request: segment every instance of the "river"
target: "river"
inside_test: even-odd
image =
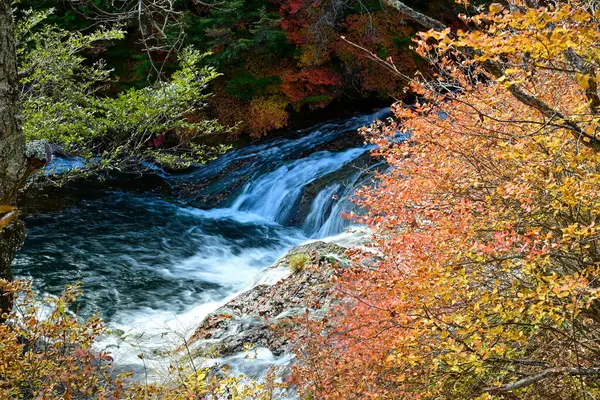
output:
[[[78,281],[82,283],[84,294],[77,304],[81,317],[99,313],[111,329],[126,335],[125,341],[114,336],[104,337],[99,346],[114,353],[115,363],[139,369],[138,349],[130,344],[136,341],[145,351],[157,353],[170,341],[189,334],[205,315],[232,297],[259,282],[273,283],[285,273],[259,274],[294,246],[315,239],[330,237],[344,232],[349,223],[340,213],[353,207],[349,199],[357,186],[366,183],[377,164],[367,160],[370,147],[365,145],[344,146],[344,136],[387,114],[388,110],[337,120],[229,152],[213,162],[182,174],[168,174],[157,170],[173,189],[172,197],[152,193],[108,192],[102,198],[83,198],[74,205],[53,213],[32,215],[26,218],[28,237],[14,264],[14,276],[32,280],[35,290],[57,296],[65,285]],[[267,363],[279,362],[266,354]]]

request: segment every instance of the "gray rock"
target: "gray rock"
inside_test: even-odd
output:
[[[299,253],[307,255],[310,260],[309,265],[296,273],[290,275],[273,285],[258,285],[234,299],[205,318],[190,340],[202,348],[203,343],[221,356],[227,356],[243,351],[246,344],[267,348],[276,356],[290,351],[293,346],[289,333],[297,324],[293,318],[308,312],[322,315],[331,306],[334,299],[331,292],[331,281],[339,264],[338,260],[344,257],[345,249],[338,245],[317,241],[293,248],[282,258],[270,268],[288,268],[289,257]]]
[[[41,161],[46,162],[50,162],[52,158],[52,148],[46,140],[34,140],[26,143],[25,150],[25,154],[27,158],[32,158]]]

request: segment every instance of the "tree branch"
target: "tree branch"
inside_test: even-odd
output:
[[[400,1],[396,0],[386,0],[387,3],[411,19],[428,29],[437,30],[444,30],[446,27],[446,25],[439,21],[435,19],[421,13],[406,5]]]
[[[524,104],[537,110],[551,120],[559,120],[564,121],[564,128],[570,130],[577,140],[582,140],[585,145],[596,151],[600,151],[600,140],[584,132],[575,122],[570,120],[560,112],[554,109],[538,98],[528,93],[518,84],[513,83],[507,88],[515,99]],[[384,0],[391,6],[428,29],[439,31],[446,29],[448,27],[441,22],[425,15],[415,10],[398,0]],[[496,78],[499,78],[505,75],[505,68],[500,62],[492,60],[488,60],[481,64],[485,70]],[[472,58],[475,54],[475,50],[471,48],[458,49],[467,56]]]
[[[565,56],[570,63],[576,70],[584,75],[588,75],[587,82],[586,96],[590,104],[590,109],[594,114],[598,114],[600,111],[600,98],[597,91],[598,89],[596,81],[596,74],[592,66],[586,64],[584,60],[571,48],[569,48],[564,52]]]
[[[544,370],[537,374],[524,378],[513,383],[504,385],[497,387],[484,388],[484,392],[495,393],[510,392],[521,388],[526,387],[545,379],[560,375],[581,376],[593,376],[600,375],[600,368],[593,367],[595,368],[552,368]]]

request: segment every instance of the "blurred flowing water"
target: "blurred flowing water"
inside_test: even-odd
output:
[[[387,115],[387,109],[376,113],[349,118],[319,125],[313,128],[231,151],[213,162],[184,174],[168,174],[157,170],[171,186],[175,194],[167,197],[152,193],[138,194],[112,191],[102,198],[82,199],[75,205],[54,213],[33,215],[27,218],[28,238],[14,265],[15,277],[31,279],[39,292],[58,295],[66,284],[82,281],[84,293],[77,305],[83,317],[99,313],[111,328],[125,332],[135,341],[144,343],[145,351],[157,351],[165,346],[165,336],[178,331],[173,342],[191,332],[204,316],[237,294],[261,282],[274,283],[284,275],[285,270],[259,274],[294,246],[307,241],[341,234],[350,224],[340,214],[352,207],[349,197],[358,186],[369,182],[372,170],[380,166],[368,158],[370,147],[361,144],[345,145],[343,140],[355,130]],[[107,337],[98,345],[113,352],[118,364],[139,368],[138,349],[125,345],[114,337]],[[57,160],[61,168],[68,168],[68,161]]]

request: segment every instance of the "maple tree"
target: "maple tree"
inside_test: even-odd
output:
[[[330,101],[336,88],[342,85],[342,79],[335,72],[325,69],[314,68],[296,73],[283,75],[282,90],[293,102],[304,102],[315,103],[321,106]]]
[[[214,53],[208,60],[216,65],[223,74],[220,84],[228,94],[217,93],[213,100],[217,114],[224,123],[232,121],[231,114],[240,115],[238,128],[256,136],[261,136],[272,130],[282,128],[302,107],[310,109],[322,108],[341,98],[367,98],[374,95],[384,96],[401,94],[401,89],[407,80],[392,74],[348,41],[373,49],[379,55],[392,58],[398,68],[408,74],[426,66],[409,48],[410,38],[417,30],[416,25],[408,21],[401,21],[401,14],[392,8],[385,8],[378,2],[357,2],[345,0],[314,1],[310,0],[238,0],[212,8],[199,6],[195,17],[190,17],[191,41],[198,46]],[[273,107],[273,98],[277,98],[277,107]],[[232,103],[236,103],[236,110],[232,111]]]
[[[422,100],[413,107],[394,106],[395,120],[364,130],[370,141],[378,146],[375,153],[385,158],[392,168],[380,176],[376,187],[360,189],[357,200],[367,214],[353,217],[373,228],[373,242],[368,249],[352,252],[357,267],[338,271],[337,288],[341,301],[324,321],[306,320],[306,328],[314,332],[297,349],[301,360],[294,375],[302,393],[321,399],[480,398],[597,398],[600,393],[600,329],[598,219],[600,213],[599,80],[600,11],[584,0],[545,2],[512,0],[463,19],[467,29],[451,29],[395,0],[389,3],[431,30],[417,39],[418,52],[437,68],[434,76],[419,75],[411,84]]]

